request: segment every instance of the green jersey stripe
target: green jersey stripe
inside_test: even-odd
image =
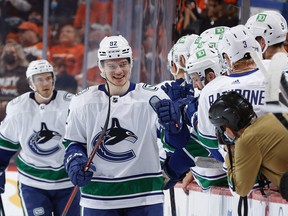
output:
[[[147,192],[156,191],[162,190],[163,184],[163,178],[162,176],[160,177],[153,177],[133,180],[129,180],[121,182],[91,182],[87,185],[81,188],[81,192],[84,194],[88,194],[96,196],[123,196],[127,195],[143,193]]]
[[[44,179],[49,181],[55,181],[68,178],[68,174],[67,174],[65,169],[64,168],[58,169],[57,170],[52,168],[41,168],[33,167],[30,165],[21,160],[18,155],[17,160],[17,166],[20,172],[25,173],[26,175],[35,177],[40,179]]]

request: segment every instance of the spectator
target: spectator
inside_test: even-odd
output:
[[[113,1],[111,0],[92,0],[90,11],[90,24],[97,23],[102,25],[107,24],[112,25],[113,9]],[[76,14],[74,21],[74,25],[76,28],[80,28],[80,29],[84,27],[85,15],[86,5],[86,1],[82,0],[80,0],[80,4],[77,9]]]
[[[210,28],[218,26],[223,26],[232,27],[237,25],[239,21],[237,17],[233,16],[231,17],[224,13],[225,11],[225,5],[222,0],[208,0],[205,12],[203,12],[203,16],[201,17],[200,30],[199,34],[200,34],[204,31]]]
[[[101,77],[100,73],[101,73],[97,63],[98,61],[97,55],[99,47],[100,41],[106,36],[107,36],[111,35],[111,31],[112,31],[111,27],[108,25],[104,25],[106,26],[99,24],[95,23],[90,26],[90,29],[88,39],[88,47],[87,74],[87,85],[90,86],[92,85],[104,83],[104,81],[103,77]],[[79,86],[82,86],[82,80],[83,74],[80,74],[76,76],[76,78]]]
[[[28,91],[29,91],[28,81],[26,83],[25,73],[28,63],[25,56],[23,49],[19,44],[12,42],[6,44],[3,48],[0,61],[0,70],[1,76],[0,78],[2,86],[1,87],[1,96],[6,96],[15,97]]]
[[[211,106],[209,110],[209,119],[216,128],[221,137],[225,137],[228,146],[235,142],[235,145],[230,146],[232,156],[229,160],[229,153],[224,160],[227,165],[228,176],[234,187],[236,193],[243,197],[247,196],[252,188],[259,173],[261,173],[271,181],[276,187],[280,189],[281,195],[288,201],[288,196],[287,187],[288,183],[287,174],[283,179],[284,190],[281,192],[281,179],[284,173],[288,172],[288,150],[287,146],[288,140],[288,132],[284,125],[272,114],[267,114],[261,117],[257,118],[252,106],[246,98],[235,92],[230,92],[219,97]],[[280,114],[284,120],[288,120],[288,114]]]
[[[184,5],[181,12],[180,13],[180,17],[179,22],[177,27],[180,32],[180,36],[184,36],[190,34],[199,34],[199,22],[197,21],[200,17],[200,15],[198,12],[196,2],[195,0],[185,0]]]
[[[39,30],[38,26],[35,23],[31,22],[22,22],[18,27],[19,32],[18,34],[18,38],[19,42],[22,46],[26,55],[27,60],[30,61],[42,58],[42,47],[43,45],[40,39]]]
[[[78,86],[76,79],[71,75],[67,74],[66,65],[66,63],[64,59],[62,58],[54,58],[53,61],[53,65],[56,72],[56,76],[55,89],[58,90],[63,90],[71,93],[76,94]]]
[[[1,104],[1,109],[0,120],[4,119],[5,112],[5,108],[8,101],[19,95],[29,91],[29,86],[26,80],[25,73],[28,63],[26,60],[24,52],[22,46],[16,43],[12,42],[6,44],[3,49],[0,60],[0,96],[2,101]]]
[[[67,69],[67,74],[74,76],[80,73],[82,69],[83,60],[84,54],[84,48],[83,44],[79,43],[79,38],[77,33],[75,29],[72,25],[68,24],[65,24],[60,30],[58,40],[58,44],[51,47],[50,51],[49,60],[50,58],[52,62],[54,58],[62,58],[65,60]]]

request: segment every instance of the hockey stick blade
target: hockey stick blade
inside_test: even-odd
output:
[[[157,111],[155,107],[158,101],[159,103],[160,99],[158,96],[154,95],[150,98],[149,103],[154,110],[156,113]]]
[[[201,168],[205,168],[222,169],[223,167],[223,163],[214,158],[210,157],[205,157],[197,156],[199,157],[195,157],[195,161],[194,161],[196,166]]]
[[[269,78],[268,83],[270,83],[268,91],[269,93],[269,97],[267,98],[266,96],[266,102],[275,101],[279,101],[279,93],[281,76],[283,71],[284,66],[287,64],[287,54],[280,52],[282,53],[278,53],[274,54],[271,60],[268,71]]]
[[[287,112],[288,108],[279,103],[279,97],[280,81],[284,66],[287,64],[287,57],[285,53],[276,53],[273,57],[270,63],[268,70],[265,67],[262,60],[260,59],[259,55],[255,52],[251,52],[250,54],[258,68],[259,68],[264,75],[266,80],[265,85],[265,99],[266,103],[264,108],[263,109],[264,111],[269,112],[275,113],[282,112]]]

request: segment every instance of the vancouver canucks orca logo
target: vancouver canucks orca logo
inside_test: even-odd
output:
[[[60,146],[58,144],[61,138],[61,136],[58,132],[49,130],[46,125],[46,124],[42,122],[41,125],[41,130],[37,132],[33,132],[35,133],[29,138],[28,144],[31,150],[38,155],[40,155],[45,156],[50,155],[60,150]]]
[[[110,149],[109,151],[109,146],[117,145],[121,145],[121,142],[126,141],[131,142],[129,143],[134,143],[137,141],[138,137],[131,131],[121,127],[117,118],[112,118],[112,121],[111,128],[107,129],[103,142],[97,152],[97,155],[103,159],[107,161],[114,162],[118,163],[127,161],[137,157],[132,149],[126,151],[118,152],[113,151]],[[95,146],[97,141],[100,136],[101,132],[99,132],[94,138],[92,142],[93,146]]]

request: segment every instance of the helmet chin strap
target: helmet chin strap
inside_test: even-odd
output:
[[[54,89],[55,87],[55,81],[53,84],[53,88],[50,95],[47,97],[42,96],[40,92],[38,91],[33,82],[32,80],[30,85],[29,85],[32,90],[36,93],[38,93],[36,94],[40,96],[40,98],[42,98],[44,100],[50,100],[52,98]]]

